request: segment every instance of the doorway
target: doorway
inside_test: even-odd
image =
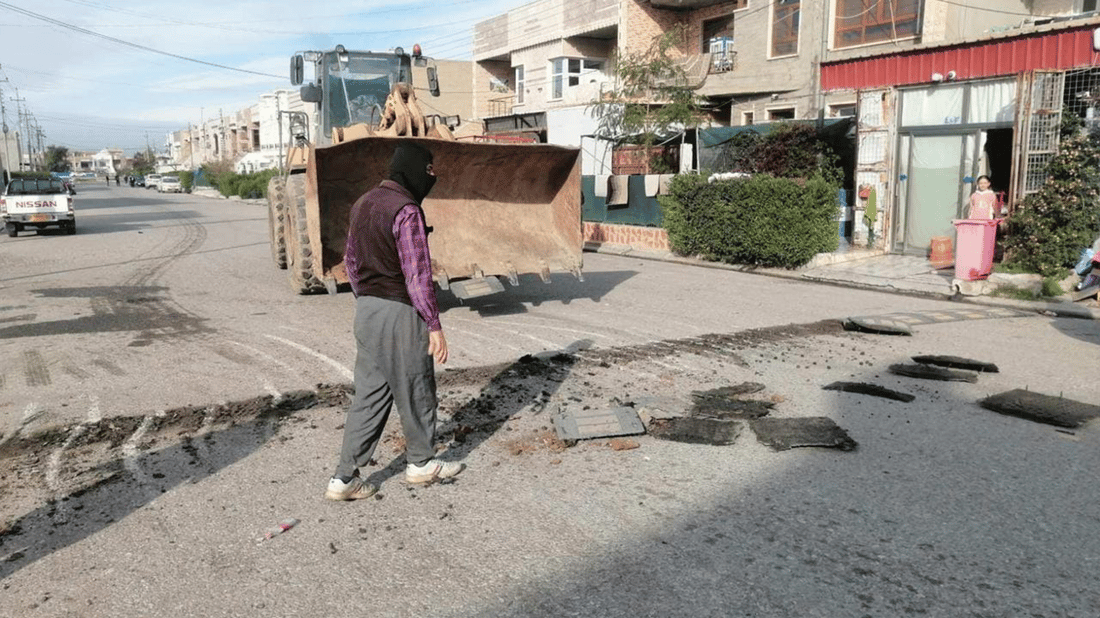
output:
[[[990,129],[985,132],[985,140],[983,151],[985,164],[981,173],[989,176],[993,190],[1006,202],[1010,192],[1011,179],[1013,143],[1013,128],[1001,128],[999,129]]]
[[[967,142],[973,139],[973,135],[901,135],[900,161],[904,175],[899,202],[901,207],[896,223],[894,238],[901,241],[900,246],[895,242],[895,250],[925,256],[934,236],[954,237],[953,220],[959,217],[966,163]]]

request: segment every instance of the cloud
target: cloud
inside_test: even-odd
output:
[[[255,104],[263,93],[290,86],[287,71],[288,59],[295,51],[330,49],[338,43],[353,49],[385,50],[420,42],[428,54],[440,58],[468,57],[473,23],[504,12],[529,0],[458,0],[442,5],[436,0],[417,0],[395,3],[390,0],[360,0],[354,3],[318,5],[292,0],[247,0],[243,2],[200,0],[168,4],[134,0],[40,0],[35,3],[13,1],[8,3],[64,24],[52,23],[0,8],[0,80],[4,97],[14,96],[15,88],[51,140],[68,140],[86,150],[98,140],[99,148],[126,140],[143,147],[148,123],[174,123],[177,130],[220,107],[227,113]],[[268,76],[206,66],[184,58],[260,73]],[[97,118],[104,122],[83,122],[78,118]],[[9,122],[14,122],[14,109],[9,109]]]

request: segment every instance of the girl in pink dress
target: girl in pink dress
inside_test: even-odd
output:
[[[977,184],[978,190],[973,193],[970,197],[968,219],[979,219],[990,220],[994,218],[997,199],[995,194],[991,189],[991,184],[988,176],[982,175],[977,180]]]

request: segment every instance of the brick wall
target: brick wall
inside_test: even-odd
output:
[[[492,100],[508,97],[514,97],[515,80],[514,71],[509,61],[480,61],[474,63],[473,76],[471,86],[473,93],[474,107],[472,111],[475,117],[480,118],[510,114],[512,106],[508,105],[505,110],[497,109],[502,106],[491,103]],[[508,92],[504,93],[492,91],[490,87],[493,77],[508,84]]]
[[[643,54],[662,33],[684,22],[686,13],[659,9],[642,0],[621,0],[620,11],[619,40],[620,54]],[[685,47],[681,45],[673,55],[683,55]]]
[[[661,228],[611,224],[595,222],[584,222],[584,242],[601,243],[629,246],[635,250],[669,251],[670,247],[667,231]]]

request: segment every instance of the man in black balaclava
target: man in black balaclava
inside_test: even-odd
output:
[[[357,345],[354,398],[348,410],[340,459],[324,495],[331,500],[354,500],[372,496],[378,488],[360,479],[358,470],[371,460],[392,406],[397,406],[406,440],[406,482],[425,483],[459,474],[465,465],[436,459],[434,440],[437,406],[434,361],[444,364],[449,352],[441,327],[431,270],[426,220],[420,205],[436,182],[432,152],[416,139],[399,142],[391,159],[389,177],[357,200],[351,209],[344,264],[357,302],[354,329]]]
[[[407,142],[401,144],[397,147],[391,160],[389,179],[401,185],[410,192],[418,204],[422,202],[436,182],[433,167],[433,157],[431,153],[426,147],[415,142]]]

